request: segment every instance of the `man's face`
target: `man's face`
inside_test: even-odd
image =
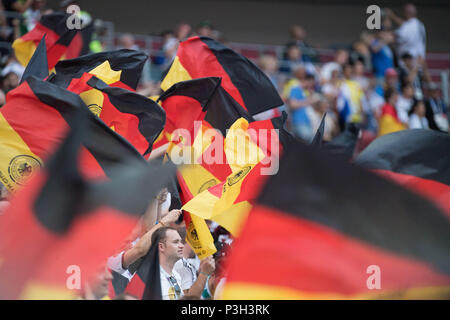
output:
[[[416,16],[417,12],[415,6],[411,4],[406,4],[403,9],[403,15],[405,19],[409,19]]]
[[[352,66],[350,65],[345,65],[343,69],[343,74],[346,79],[350,79],[353,75],[354,70]]]
[[[19,80],[17,75],[14,73],[9,73],[4,80],[4,90],[8,92],[9,91],[16,88],[19,84]]]
[[[305,30],[300,26],[293,26],[291,30],[292,37],[297,40],[303,40],[305,38],[306,34]]]
[[[160,244],[160,253],[162,254],[168,259],[175,261],[182,258],[183,256],[183,252],[184,244],[183,246],[182,240],[179,234],[176,230],[167,230],[166,234],[166,238],[164,243]]]
[[[407,57],[409,58],[404,59],[404,62],[406,66],[410,69],[413,69],[415,64],[414,61],[415,60],[411,57]]]

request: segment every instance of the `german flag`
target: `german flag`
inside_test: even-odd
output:
[[[182,207],[183,209],[203,218],[215,221],[229,231],[234,236],[238,236],[241,228],[245,221],[247,214],[261,187],[270,174],[274,174],[274,170],[278,170],[279,157],[281,149],[279,137],[271,120],[250,122],[240,117],[229,129],[226,136],[224,146],[227,161],[233,173],[220,183],[200,193]]]
[[[412,129],[393,133],[380,137],[372,142],[355,160],[355,164],[374,171],[379,174],[396,182],[409,189],[418,192],[432,201],[450,215],[450,136],[447,134],[429,130],[417,129]]]
[[[335,158],[328,154],[296,142],[288,148],[281,161],[279,172],[267,182],[249,216],[240,238],[236,240],[227,265],[227,280],[222,297],[226,299],[351,299],[450,298],[450,240],[448,216],[426,200],[374,174]]]
[[[311,142],[311,145],[318,147],[322,146],[324,133],[325,125],[326,112],[323,116],[319,126]]]
[[[202,154],[203,167],[208,168],[211,173],[221,173],[214,176],[201,175],[197,167],[184,166],[181,172],[188,172],[192,169],[188,179],[190,185],[188,190],[198,190],[183,208],[200,217],[213,220],[235,235],[238,235],[242,224],[260,186],[265,179],[260,172],[269,171],[270,164],[267,160],[278,159],[282,149],[281,145],[286,145],[294,138],[283,128],[287,115],[269,120],[256,121],[223,89],[219,87],[209,101],[204,121],[208,129],[215,129],[221,133],[220,140],[216,139],[211,143],[211,147],[205,148]],[[223,155],[213,154],[214,150],[221,150],[225,150]],[[225,142],[223,148],[217,144]],[[248,129],[254,134],[248,135]],[[271,150],[272,146],[276,146],[276,150]],[[228,175],[224,176],[227,171]]]
[[[233,105],[224,103],[223,97],[233,100],[220,86],[220,78],[211,77],[180,82],[175,84],[161,95],[160,99],[167,116],[167,123],[165,129],[171,142],[167,154],[174,163],[184,163],[183,170],[178,172],[178,181],[180,188],[180,197],[182,204],[186,203],[201,192],[225,179],[231,174],[231,170],[225,159],[225,154],[217,155],[224,161],[212,163],[204,160],[203,155],[213,149],[213,141],[223,145],[223,136],[221,132],[216,131],[206,119],[207,116],[212,123],[215,116],[214,110],[224,116],[227,112],[235,113],[242,109],[235,101]],[[201,260],[217,251],[213,239],[204,219],[185,211],[183,216],[187,227],[187,240]],[[223,121],[228,121],[227,117],[218,117]],[[180,134],[178,129],[182,129],[186,137]]]
[[[134,263],[129,269],[136,271],[130,281],[124,282],[121,288],[117,286],[120,275],[116,275],[116,281],[115,294],[125,293],[130,294],[143,300],[162,300],[160,265],[158,247],[159,240],[152,244],[148,252],[145,256]]]
[[[178,181],[180,188],[180,199],[182,203],[186,203],[196,195],[202,191],[226,178],[231,172],[229,165],[225,162],[209,164],[203,161],[203,153],[211,147],[212,141],[216,140],[223,143],[223,137],[220,132],[209,131],[209,135],[204,134],[212,127],[204,120],[207,113],[207,108],[211,107],[222,108],[217,103],[217,92],[220,87],[220,78],[212,77],[179,82],[175,84],[159,97],[167,116],[166,126],[164,130],[168,135],[171,142],[167,153],[173,163],[181,163],[185,164],[182,171],[178,171]],[[190,214],[185,211],[183,216],[187,227],[187,240],[198,256],[202,259],[216,252],[213,239],[204,219]],[[180,129],[184,130],[185,137],[177,133]],[[225,159],[223,153],[221,159]],[[194,125],[197,120],[197,126]]]
[[[45,41],[45,35],[40,42],[38,46],[25,69],[21,79],[21,84],[25,80],[30,76],[34,76],[40,79],[44,79],[48,77],[48,64],[46,48]]]
[[[14,41],[13,46],[16,56],[20,64],[27,66],[41,39],[45,37],[47,52],[49,70],[53,69],[58,61],[62,58],[70,59],[76,57],[82,54],[83,45],[83,41],[80,31],[75,29],[71,30],[67,28],[66,22],[69,15],[61,12],[57,12],[42,16],[41,20],[36,24],[35,28],[20,38]]]
[[[60,61],[55,68],[57,75],[62,75],[66,76],[65,80],[61,80],[57,84],[63,87],[68,87],[73,79],[80,78],[86,73],[93,75],[100,79],[110,86],[122,88],[133,91],[137,88],[145,62],[148,58],[146,54],[135,50],[121,49],[122,50],[109,51],[85,55],[77,58]]]
[[[66,89],[77,94],[78,94],[93,113],[106,123],[105,124],[130,142],[141,154],[145,156],[150,154],[154,142],[160,134],[163,129],[165,122],[165,112],[156,102],[132,91],[117,87],[108,86],[106,83],[89,73],[85,73],[81,78],[73,78]],[[64,75],[57,74],[50,77],[48,81],[52,83],[62,85],[67,83],[67,77]]]
[[[80,292],[66,286],[72,270],[78,270],[80,278],[79,284],[83,284],[94,276],[105,262],[108,256],[112,255],[120,244],[129,234],[147,208],[152,197],[168,182],[170,175],[174,173],[174,167],[151,167],[138,156],[129,156],[126,150],[118,148],[116,143],[111,143],[113,136],[106,140],[97,140],[94,133],[90,132],[89,113],[80,109],[73,117],[71,131],[58,150],[51,158],[44,169],[31,178],[29,182],[13,197],[10,209],[1,217],[0,250],[3,261],[0,267],[0,277],[1,281],[0,296],[5,299],[55,299],[72,298]],[[94,145],[102,144],[117,153],[122,153],[122,164],[117,163],[109,169],[112,173],[110,180],[86,180],[79,170],[79,159],[83,144],[93,140]]]
[[[183,90],[179,90],[178,96],[183,96],[179,101],[187,100],[178,106],[189,116],[183,117],[187,122],[173,127],[191,128],[189,135],[195,137],[193,141],[172,144],[168,153],[173,160],[175,155],[182,154],[189,163],[184,165],[178,176],[181,189],[182,203],[187,203],[201,193],[209,198],[209,209],[213,208],[212,203],[217,201],[222,193],[223,182],[228,180],[236,182],[250,172],[247,164],[230,165],[230,160],[235,159],[237,154],[242,151],[232,145],[235,138],[230,138],[231,143],[227,155],[224,146],[224,138],[228,129],[240,118],[248,125],[248,121],[252,121],[251,128],[257,132],[261,129],[269,129],[269,135],[271,129],[280,128],[283,138],[288,133],[282,129],[283,122],[280,118],[272,121],[255,121],[221,86],[217,85],[217,78],[207,78],[183,82]],[[213,241],[209,231],[203,219],[208,217],[236,233],[245,216],[245,212],[248,207],[247,197],[239,192],[241,183],[230,189],[217,208],[222,213],[225,209],[229,209],[229,213],[219,214],[217,210],[205,212],[204,202],[202,196],[196,202],[200,206],[195,205],[188,207],[196,211],[191,211],[185,207],[186,211],[194,214],[184,215],[186,225],[188,230],[187,239],[200,258],[208,256],[211,250],[203,250],[208,245],[212,250]],[[198,94],[199,90],[194,86],[203,82],[208,83],[212,93],[201,99]],[[200,128],[193,128],[193,119],[200,120],[204,118]],[[212,194],[205,190],[218,185],[214,190],[220,190],[219,194]],[[191,99],[197,100],[197,107],[188,112],[188,106],[193,106]],[[169,111],[163,102],[163,106],[169,115],[178,113]],[[179,142],[178,137],[173,137],[172,141]],[[176,102],[167,100],[173,107]],[[185,88],[189,88],[190,98],[185,98],[189,95]],[[259,145],[258,137],[254,137]],[[203,239],[210,239],[202,243]],[[251,167],[257,163],[253,163]]]
[[[194,129],[194,121],[202,121],[206,114],[206,108],[219,85],[222,79],[214,77],[193,80],[177,82],[162,94],[158,99],[166,113],[167,120],[164,130],[170,142],[172,133],[177,129],[186,129],[190,131]]]
[[[381,136],[390,133],[406,129],[406,128],[400,121],[398,117],[396,109],[392,105],[388,104],[385,104],[382,108],[381,110],[381,114],[379,122],[379,130],[378,135]]]
[[[352,160],[355,152],[355,148],[359,137],[360,129],[360,125],[355,123],[347,123],[344,131],[334,138],[329,142],[323,144],[322,147],[328,152],[340,157],[345,160]]]
[[[134,156],[141,157],[135,148],[105,125],[102,121],[89,112],[82,100],[75,94],[52,84],[33,77],[30,77],[17,88],[8,93],[8,102],[0,109],[0,151],[0,178],[5,187],[14,192],[32,173],[43,165],[43,160],[62,140],[68,129],[72,125],[70,116],[80,109],[85,110],[90,120],[89,124],[92,128],[91,133],[96,136],[91,141],[103,141],[111,140],[121,152]],[[83,174],[94,177],[109,175],[109,164],[118,161],[123,158],[123,154],[116,154],[115,150],[101,144],[97,145],[87,140],[81,164]]]
[[[280,106],[283,102],[269,78],[258,68],[250,61],[222,44],[212,39],[205,37],[193,37],[181,42],[178,48],[177,55],[168,70],[161,83],[161,88],[165,91],[178,82],[194,79],[208,77],[218,77],[222,78],[221,86],[239,105],[253,115]]]

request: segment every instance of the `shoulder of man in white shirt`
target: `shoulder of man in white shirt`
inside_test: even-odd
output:
[[[170,300],[170,299],[169,295],[171,290],[169,289],[173,287],[169,281],[169,277],[172,276],[176,281],[181,290],[180,295],[180,297],[184,295],[183,290],[181,287],[181,277],[178,272],[173,269],[171,275],[169,275],[160,265],[160,269],[161,289],[162,299],[165,300]]]

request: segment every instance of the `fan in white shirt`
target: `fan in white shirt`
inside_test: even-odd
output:
[[[428,121],[427,120],[425,116],[425,106],[424,102],[419,100],[415,102],[411,109],[410,113],[409,124],[409,128],[412,129],[429,129]]]
[[[414,58],[420,57],[424,58],[426,50],[426,32],[423,23],[417,19],[417,8],[412,4],[406,4],[403,8],[403,13],[404,19],[397,16],[390,9],[386,9],[386,13],[393,21],[399,25],[399,27],[396,31],[397,43],[397,52],[399,56],[403,55],[405,53],[410,53]]]
[[[201,261],[196,255],[188,243],[185,243],[183,250],[183,258],[177,261],[174,266],[174,270],[181,276],[181,287],[185,295],[201,299],[202,293],[207,285],[209,277],[215,272],[215,259],[211,256],[206,258]],[[185,238],[185,229],[181,229],[181,233],[182,238]]]
[[[414,89],[411,84],[407,84],[402,87],[402,91],[398,98],[396,106],[397,111],[399,119],[402,123],[407,124],[408,124],[409,120],[409,116],[408,115],[414,102]]]

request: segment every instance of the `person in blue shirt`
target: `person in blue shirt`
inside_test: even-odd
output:
[[[292,129],[295,134],[308,142],[312,139],[313,135],[311,124],[308,114],[312,109],[313,104],[318,101],[317,95],[313,92],[314,86],[314,77],[311,75],[307,75],[303,66],[301,64],[294,67],[294,78],[287,82],[284,89],[284,94],[288,108],[290,112]]]
[[[374,40],[371,42],[370,47],[372,54],[372,62],[373,70],[375,77],[379,79],[384,77],[386,70],[394,67],[394,56],[393,52],[390,47],[389,44],[393,42],[394,40],[393,34],[387,31],[381,30],[376,33]]]

